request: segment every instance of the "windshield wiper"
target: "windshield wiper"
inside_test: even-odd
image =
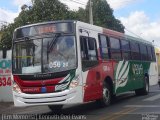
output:
[[[62,36],[62,33],[56,33],[54,37],[51,42],[50,44],[48,41],[47,48],[47,62],[50,62],[48,61],[49,59],[49,53],[52,51],[56,44],[59,37]],[[67,58],[67,57],[59,51],[57,50],[56,52],[60,55],[64,57],[66,60]]]
[[[55,44],[56,43],[58,39],[57,38],[61,36],[61,33],[57,33],[56,35],[55,33],[55,36],[52,40],[50,44],[48,42],[48,51],[47,52],[53,51],[51,50],[54,48]]]
[[[50,62],[48,61],[49,59],[49,53],[51,52],[55,45],[58,39],[59,36],[60,38],[61,34],[62,33],[56,33],[51,42],[50,44],[48,41],[47,48],[47,62]]]

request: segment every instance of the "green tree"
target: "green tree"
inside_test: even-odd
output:
[[[80,8],[79,9],[76,13],[77,17],[76,15],[78,21],[79,20],[85,22],[89,22],[86,20],[88,20],[87,16],[88,18],[86,9]]]
[[[114,30],[124,33],[124,27],[120,21],[121,20],[116,19],[113,14],[113,8],[112,10],[106,0],[92,0],[93,6],[93,18],[94,24],[100,26]],[[86,8],[87,17],[85,18],[88,18],[88,20],[85,22],[88,22],[89,21],[89,2],[88,1]]]
[[[3,27],[0,32],[2,33],[0,44],[0,49],[2,49],[4,47],[8,48],[9,49],[10,49],[12,45],[12,41],[10,40],[12,40],[12,36],[13,32],[16,27],[15,28],[15,24],[10,24],[7,26],[3,26]]]
[[[88,22],[89,20],[88,13],[89,7],[88,9],[89,2],[87,5],[85,9],[81,8],[80,7],[78,11],[73,11],[69,9],[66,5],[62,3],[58,0],[32,0],[32,6],[23,5],[21,8],[22,10],[17,18],[15,18],[14,23],[10,24],[7,26],[6,26],[1,30],[0,30],[2,34],[0,44],[0,48],[4,47],[2,46],[7,46],[8,49],[10,49],[12,44],[12,36],[14,29],[20,26],[21,26],[34,23],[47,21],[64,20],[70,19],[75,20],[79,20],[84,22]],[[113,11],[105,0],[92,0],[93,4],[93,12],[94,24],[100,26],[111,29],[121,32],[124,32],[124,27],[119,20],[114,17],[113,15]]]
[[[58,0],[34,0],[33,3],[33,7],[32,5],[30,20],[33,22],[51,21],[52,20],[62,20],[66,19],[69,13],[69,9],[66,5],[62,3]]]
[[[60,20],[64,20],[70,18],[75,18],[75,12],[73,11],[69,11],[69,9],[66,5],[62,3],[58,0],[32,0],[33,5],[31,6],[23,5],[21,8],[22,10],[17,18],[15,18],[14,23],[10,24],[2,30],[0,31],[3,32],[2,37],[0,44],[0,48],[2,48],[4,45],[7,46],[8,49],[10,49],[12,44],[12,36],[14,29],[20,26],[21,26],[34,23],[48,21]]]

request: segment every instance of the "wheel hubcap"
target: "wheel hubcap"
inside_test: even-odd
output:
[[[103,97],[105,102],[107,103],[109,99],[109,95],[110,97],[109,93],[110,94],[108,89],[107,88],[103,88]]]

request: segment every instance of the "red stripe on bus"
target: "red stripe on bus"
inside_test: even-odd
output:
[[[105,29],[104,27],[103,32],[104,34],[108,34],[113,36],[124,37],[125,37],[124,33],[119,32],[108,29]]]
[[[32,80],[24,81],[19,78],[19,76],[15,75],[14,74],[14,79],[16,83],[18,83],[19,86],[24,87],[39,87],[44,86],[55,85],[59,83],[63,78],[59,78],[44,80],[35,80],[37,81]]]

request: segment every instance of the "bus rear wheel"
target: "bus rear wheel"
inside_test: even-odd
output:
[[[136,95],[147,95],[149,92],[149,78],[146,76],[145,75],[144,82],[144,87],[140,89],[135,90]]]
[[[111,101],[111,90],[108,84],[106,83],[104,83],[103,88],[103,97],[99,100],[97,100],[97,102],[100,106],[105,107],[110,105]]]
[[[56,113],[60,113],[62,111],[63,105],[50,105],[48,106],[52,112]]]

